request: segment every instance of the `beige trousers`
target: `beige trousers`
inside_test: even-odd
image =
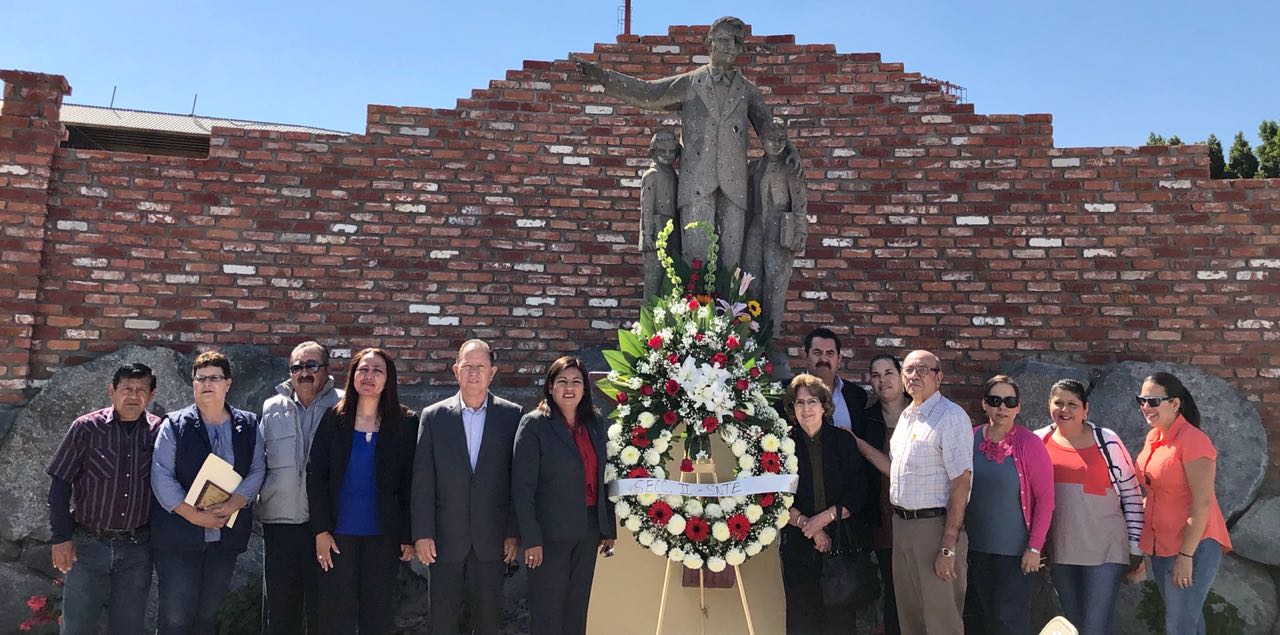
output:
[[[955,550],[955,563],[956,579],[949,582],[937,577],[935,565],[945,527],[945,517],[907,520],[895,516],[893,520],[893,580],[902,635],[963,635],[964,627],[962,619],[967,582],[967,536],[961,531]]]

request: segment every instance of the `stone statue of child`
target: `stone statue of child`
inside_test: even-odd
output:
[[[679,259],[681,253],[680,246],[681,226],[676,206],[677,177],[673,164],[681,150],[681,146],[673,131],[663,129],[654,134],[650,143],[651,166],[641,176],[641,210],[640,247],[644,257],[644,298],[658,294],[665,274],[659,261],[656,242],[658,233],[664,228],[668,221],[674,221],[675,228],[668,239],[668,252]]]
[[[795,256],[804,249],[808,230],[807,207],[807,191],[802,172],[789,168],[785,159],[788,143],[786,122],[774,117],[761,139],[765,154],[762,158],[753,160],[748,164],[748,193],[751,219],[747,234],[745,269],[757,277],[755,283],[765,315],[774,321],[775,333],[780,333],[785,317],[785,302]]]

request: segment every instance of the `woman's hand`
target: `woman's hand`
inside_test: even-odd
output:
[[[1139,561],[1136,567],[1132,567],[1126,575],[1126,582],[1130,584],[1135,584],[1141,582],[1145,577],[1146,572],[1145,561]]]
[[[828,553],[831,548],[831,538],[824,532],[820,532],[813,538],[815,549],[822,553]]]
[[[1179,588],[1185,589],[1191,587],[1193,583],[1193,559],[1182,555],[1175,556],[1175,561],[1172,573],[1172,579],[1175,585]]]
[[[543,561],[543,546],[536,546],[534,547],[527,547],[525,550],[525,565],[530,569],[534,569],[541,565]]]
[[[615,540],[606,538],[600,541],[599,549],[599,553],[604,555],[606,557],[610,557],[614,555],[614,550]]]
[[[1021,569],[1024,574],[1031,574],[1039,571],[1042,567],[1042,560],[1041,555],[1028,549],[1025,550],[1021,560]]]
[[[800,528],[806,538],[815,539],[815,536],[823,532],[823,530],[831,521],[832,516],[830,511],[822,511],[806,519]]]
[[[317,559],[323,571],[328,571],[333,568],[332,554],[341,554],[332,536],[329,532],[321,532],[316,535],[316,549]]]
[[[400,560],[403,562],[408,562],[412,560],[414,556],[414,549],[412,545],[406,544],[400,545],[401,551]]]

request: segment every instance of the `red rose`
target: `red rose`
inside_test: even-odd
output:
[[[616,400],[618,404],[623,404],[627,403],[628,399],[627,393],[619,391],[616,395]]]
[[[737,338],[730,334],[726,340],[725,345],[729,350],[735,350],[739,345]]]
[[[726,365],[728,361],[727,355],[722,352],[717,352],[711,359],[712,365],[718,367],[722,367]]]
[[[742,422],[746,420],[747,416],[745,412],[741,410],[735,410],[732,414],[737,421]]]
[[[647,512],[648,516],[653,523],[660,526],[665,526],[671,518],[673,514],[672,508],[665,501],[659,500],[649,506]]]
[[[641,394],[646,397],[654,395],[654,389],[652,385],[648,384],[643,384],[640,389]]]
[[[736,381],[735,385],[738,391],[745,391],[748,389],[749,385],[748,381],[744,378],[741,378]]]
[[[645,468],[637,466],[632,468],[626,475],[626,478],[649,478],[651,475],[649,471]]]
[[[686,286],[686,290],[691,292],[695,290],[695,285],[693,282],[689,282]]]
[[[694,339],[695,341],[699,342],[703,341],[704,337],[704,334],[700,332],[696,333],[695,332]]]
[[[631,441],[632,445],[639,448],[647,448],[652,444],[648,437],[645,429],[637,426],[633,431]]]
[[[670,396],[674,396],[680,391],[680,386],[678,382],[672,379],[668,379],[665,385],[665,392]]]
[[[677,423],[678,419],[677,414],[673,411],[667,411],[663,416],[663,423],[668,426],[673,426]]]
[[[700,274],[696,273],[692,273],[690,277],[690,280],[695,282],[701,279],[701,278]]]
[[[697,270],[702,269],[702,261],[696,258],[691,264],[692,269]]]
[[[680,360],[676,353],[670,353],[667,358],[668,362],[674,365],[678,364]]]
[[[693,461],[687,457],[682,460],[680,467],[681,472],[687,473],[691,473],[693,470]]]
[[[688,307],[690,311],[696,311],[700,306],[700,305],[697,299],[688,301]]]
[[[688,519],[684,534],[693,542],[701,542],[707,539],[710,534],[710,529],[709,525],[704,519],[695,516]]]
[[[719,420],[716,416],[707,415],[702,421],[704,429],[707,433],[714,432],[718,427]]]
[[[765,362],[764,367],[764,372],[771,375],[773,373],[774,367],[771,362]]]
[[[752,378],[757,378],[760,376],[761,372],[759,367],[754,366],[750,369],[749,373]]]
[[[655,350],[661,348],[663,344],[663,340],[660,335],[654,334],[647,343],[650,348]]]
[[[765,452],[760,455],[759,463],[762,469],[767,472],[774,473],[780,472],[782,466],[778,454],[773,452]]]
[[[749,520],[742,514],[734,514],[727,519],[727,523],[731,537],[735,540],[742,541],[748,537],[751,526]]]
[[[775,501],[775,494],[771,493],[765,493],[758,496],[758,504],[763,508],[767,508],[773,505]]]

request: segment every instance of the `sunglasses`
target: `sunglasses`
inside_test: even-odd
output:
[[[289,366],[289,371],[293,374],[297,374],[305,370],[312,373],[316,373],[319,369],[327,366],[327,364],[320,363],[313,361],[307,361],[309,362],[293,364]]]
[[[1158,408],[1163,402],[1176,398],[1171,396],[1159,397],[1145,397],[1138,394],[1135,398],[1139,406],[1144,406],[1152,408]]]
[[[984,398],[984,403],[993,408],[999,407],[1001,404],[1010,409],[1017,408],[1021,402],[1017,396],[1012,396],[1002,397],[994,395],[986,395]]]

